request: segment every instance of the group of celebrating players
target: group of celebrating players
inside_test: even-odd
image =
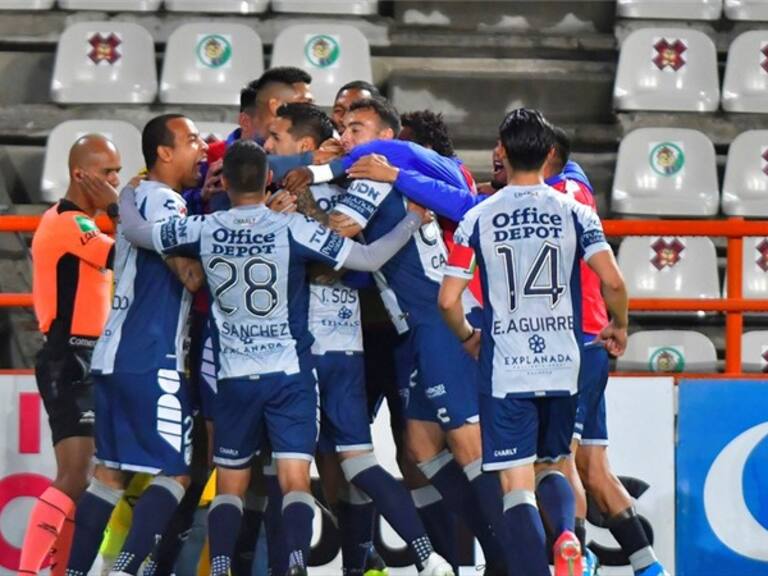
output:
[[[374,511],[378,511],[407,545],[420,576],[457,575],[455,523],[463,523],[481,544],[487,575],[532,576],[568,576],[596,574],[596,559],[585,544],[586,491],[592,494],[637,576],[665,576],[625,489],[608,467],[604,393],[610,356],[623,354],[627,335],[627,295],[621,274],[604,236],[588,177],[570,158],[569,136],[534,110],[516,109],[503,117],[494,154],[493,182],[478,186],[456,156],[441,117],[428,111],[399,114],[373,85],[357,81],[340,88],[331,117],[312,104],[310,76],[296,68],[274,68],[242,90],[238,129],[224,141],[206,143],[192,121],[180,114],[159,115],[145,126],[141,139],[147,173],[130,181],[118,197],[120,154],[108,139],[94,134],[77,139],[69,153],[70,185],[63,199],[47,211],[33,240],[35,310],[46,339],[35,372],[51,425],[59,475],[33,508],[18,572],[37,574],[50,553],[54,575],[86,576],[95,561],[106,527],[133,473],[152,476],[134,505],[131,525],[109,574],[170,575],[213,464],[216,490],[207,512],[209,574],[250,574],[250,559],[261,523],[267,536],[271,575],[306,575],[316,504],[310,488],[310,464],[316,459],[327,507],[338,522],[344,575],[380,574],[387,569],[372,545]],[[403,483],[377,463],[369,427],[383,396],[387,400]],[[368,319],[382,303],[392,330],[363,333],[362,311]],[[117,224],[115,240],[98,230],[92,217],[102,210]],[[364,299],[375,288],[381,302]]]

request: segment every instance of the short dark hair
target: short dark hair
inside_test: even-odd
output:
[[[245,87],[241,90],[240,99],[240,111],[243,112],[254,107],[260,91],[269,85],[277,83],[290,86],[296,83],[303,83],[310,84],[312,80],[311,75],[299,68],[290,66],[272,68],[264,72],[259,78],[252,81]]]
[[[142,133],[142,152],[147,170],[152,169],[156,163],[158,158],[157,149],[160,146],[174,147],[174,135],[172,131],[168,129],[168,124],[170,120],[187,117],[181,114],[174,113],[160,115],[153,118],[144,126]]]
[[[286,103],[279,107],[276,113],[278,117],[287,119],[291,121],[291,127],[288,132],[295,138],[312,137],[317,147],[326,140],[333,137],[334,129],[333,125],[329,117],[318,107],[308,103]]]
[[[372,83],[362,80],[357,80],[346,83],[337,92],[334,101],[338,99],[342,92],[349,90],[354,90],[367,91],[372,95],[370,97],[381,98],[381,94],[378,88]]]
[[[499,130],[500,139],[506,153],[507,159],[512,168],[516,170],[530,171],[540,169],[546,160],[547,156],[555,143],[552,127],[538,110],[519,108],[508,113],[501,124]]]
[[[552,129],[555,142],[554,147],[557,159],[560,166],[560,172],[565,166],[565,165],[569,160],[571,152],[571,139],[567,132],[562,128],[558,126],[553,126]]]
[[[401,121],[403,128],[409,128],[413,133],[413,141],[421,145],[432,149],[442,156],[449,157],[455,156],[453,143],[448,133],[448,129],[443,119],[442,114],[436,114],[427,110],[404,113],[401,117]]]
[[[399,114],[394,106],[386,100],[374,98],[357,100],[351,104],[349,111],[362,110],[369,109],[374,111],[385,125],[393,130],[396,136],[400,132],[401,126]]]
[[[261,146],[251,140],[240,139],[233,143],[227,150],[224,156],[222,174],[226,179],[230,190],[236,194],[249,193],[262,193],[265,188],[268,170],[267,157],[266,153]]]

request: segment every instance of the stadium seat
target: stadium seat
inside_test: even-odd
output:
[[[307,71],[313,78],[311,87],[316,103],[321,106],[332,106],[338,88],[349,81],[358,80],[372,81],[372,75],[369,46],[366,37],[356,28],[349,25],[324,22],[294,25],[286,28],[276,37],[273,48],[272,66],[297,66]]]
[[[348,15],[373,15],[377,13],[378,9],[378,0],[272,0],[272,10],[276,12],[291,13],[299,13],[303,14],[312,13]]]
[[[214,13],[238,13],[242,14],[261,13],[265,12],[270,0],[170,0],[165,0],[165,6],[166,10],[174,12],[193,12],[197,13],[201,12]]]
[[[765,0],[724,0],[724,10],[726,18],[733,20],[749,20],[764,21],[768,20],[768,2]]]
[[[48,10],[52,8],[54,4],[54,0],[0,0],[0,10]]]
[[[61,123],[52,130],[47,141],[41,186],[41,195],[44,201],[55,202],[65,193],[69,181],[68,166],[68,153],[71,146],[79,137],[91,133],[102,134],[111,139],[121,154],[122,168],[120,175],[121,182],[126,183],[145,166],[141,153],[141,133],[136,127],[127,122],[106,120],[72,120]]]
[[[722,106],[725,111],[734,112],[768,113],[768,30],[756,30],[740,34],[731,44],[729,51],[725,70],[722,94]]]
[[[720,97],[716,50],[713,41],[702,32],[686,28],[643,28],[630,33],[622,43],[613,95],[615,109],[622,110],[698,111],[714,111],[718,109]]]
[[[633,131],[624,138],[620,144],[612,192],[611,211],[621,214],[669,216],[703,216],[716,215],[719,207],[719,192],[715,148],[711,141],[701,132],[688,129],[660,128],[642,128]]]
[[[617,12],[620,17],[627,18],[670,19],[713,20],[718,20],[722,12],[722,0],[617,0]]]
[[[207,141],[218,140],[222,140],[227,138],[231,132],[238,128],[238,124],[221,122],[208,122],[202,121],[195,123],[202,137]]]
[[[63,9],[74,10],[94,10],[117,11],[134,11],[153,12],[158,10],[162,0],[58,0],[59,7]]]
[[[764,299],[768,298],[768,237],[745,237],[743,241],[743,298]]]
[[[165,103],[178,104],[201,104],[240,105],[240,89],[263,73],[263,51],[261,39],[253,29],[243,24],[214,22],[216,23],[190,23],[181,25],[171,33],[166,48],[160,86],[160,100]]]
[[[621,243],[618,254],[618,264],[624,275],[630,297],[637,298],[720,298],[720,291],[717,261],[715,247],[711,239],[704,237],[627,237]]]
[[[742,335],[742,370],[745,372],[768,372],[768,331],[751,331]]]
[[[726,167],[722,193],[722,211],[730,216],[768,217],[768,130],[751,130],[738,135],[730,145]]]
[[[698,332],[679,330],[660,330],[658,331],[640,331],[629,336],[625,354],[617,359],[617,370],[624,371],[677,372],[715,372],[717,368],[717,353],[714,345],[708,337]]]
[[[73,24],[66,29],[59,40],[51,86],[51,96],[54,101],[60,103],[151,103],[155,98],[157,91],[157,79],[153,39],[146,29],[136,24],[126,22],[106,21],[102,22],[84,22]]]

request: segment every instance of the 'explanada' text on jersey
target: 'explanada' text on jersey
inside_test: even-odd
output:
[[[340,280],[330,285],[326,285],[310,282],[309,329],[314,339],[312,353],[318,355],[331,351],[354,352],[363,352],[363,346],[359,296],[358,291],[345,285]],[[335,207],[345,190],[332,184],[317,184],[310,188],[316,202],[321,210],[328,212]]]
[[[408,316],[408,325],[422,321],[432,321],[439,316],[436,304],[439,288],[447,258],[447,253],[439,226],[435,221],[420,227],[405,246],[380,269],[396,297],[399,305]],[[336,205],[335,210],[349,216],[364,229],[364,236],[369,243],[379,239],[394,228],[407,214],[407,201],[403,195],[389,184],[364,180],[354,180]]]
[[[140,373],[159,368],[175,367],[177,371],[184,371],[184,343],[192,296],[157,253],[134,247],[124,237],[118,224],[114,267],[115,287],[110,314],[103,332],[94,350],[92,368],[95,373],[110,374],[115,372]],[[136,203],[141,215],[149,222],[167,222],[186,216],[186,204],[181,196],[163,183],[145,180],[136,188]]]
[[[312,341],[307,322],[309,299],[306,265],[308,261],[317,261],[340,269],[351,248],[352,241],[342,238],[321,224],[300,214],[283,214],[274,212],[262,204],[236,207],[209,215],[175,220],[153,228],[153,240],[156,250],[164,253],[190,256],[201,260],[213,298],[212,310],[219,347],[219,380],[280,372],[294,374],[300,371],[300,358],[309,353]]]
[[[484,300],[480,365],[482,386],[495,397],[502,398],[509,394],[528,396],[573,394],[577,393],[581,343],[581,302],[579,264],[582,257],[587,260],[598,252],[609,249],[599,219],[592,209],[544,185],[534,186],[508,186],[467,213],[454,234],[457,249],[451,254],[447,274],[470,279],[474,266],[472,252],[480,268]]]

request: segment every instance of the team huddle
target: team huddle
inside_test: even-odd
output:
[[[590,180],[570,158],[569,136],[534,110],[516,109],[502,119],[494,152],[493,181],[480,186],[456,156],[441,117],[428,111],[399,114],[373,85],[357,81],[340,88],[331,117],[311,103],[311,77],[295,68],[274,68],[242,90],[238,129],[224,141],[206,143],[192,121],[177,113],[155,117],[144,128],[141,142],[147,173],[130,181],[117,196],[120,154],[106,137],[86,135],[72,145],[68,194],[47,212],[33,242],[36,311],[46,340],[35,371],[51,424],[59,474],[32,512],[19,572],[36,574],[51,553],[54,574],[88,575],[114,511],[134,473],[152,477],[134,504],[131,524],[109,574],[183,574],[174,568],[206,483],[216,484],[207,515],[207,569],[210,575],[250,574],[256,535],[263,525],[267,537],[269,572],[274,576],[307,574],[316,504],[310,485],[310,464],[316,461],[326,505],[339,527],[344,575],[384,574],[387,566],[372,544],[376,510],[404,540],[420,576],[458,575],[455,523],[464,523],[483,549],[485,575],[540,576],[596,575],[596,559],[585,543],[586,491],[593,496],[637,576],[665,576],[629,496],[608,466],[605,402],[609,355],[622,355],[627,339],[627,292],[596,212]],[[396,479],[377,462],[370,427],[383,397],[387,401],[403,482]],[[377,293],[390,322],[391,338],[363,333],[364,293]],[[100,232],[91,218],[102,210],[117,224],[115,240]]]

